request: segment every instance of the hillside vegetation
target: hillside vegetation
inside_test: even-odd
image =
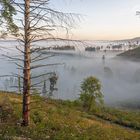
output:
[[[0,93],[0,140],[22,140],[26,139],[37,140],[140,140],[140,131],[128,128],[105,121],[95,116],[93,112],[91,113],[87,112],[80,107],[78,101],[71,102],[69,101],[53,100],[45,99],[41,97],[37,96],[32,96],[31,111],[31,125],[28,127],[23,127],[20,125],[21,119],[21,112],[22,104],[21,95],[17,95],[13,93]],[[133,123],[137,122],[138,127],[140,125],[140,121],[139,114],[131,112],[127,112],[119,111],[120,115],[116,115],[115,111],[110,110],[110,117],[108,110],[108,114],[104,113],[109,118],[116,118],[120,119],[123,115],[123,121],[126,120]]]
[[[139,47],[137,48],[136,48],[132,50],[127,51],[118,55],[118,56],[122,56],[121,57],[133,60],[140,60],[140,47]]]

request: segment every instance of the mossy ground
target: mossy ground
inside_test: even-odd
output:
[[[0,105],[3,110],[3,115],[1,112],[1,117],[3,117],[0,124],[0,140],[12,140],[21,139],[42,140],[140,140],[140,131],[127,128],[96,118],[94,115],[90,114],[89,118],[89,114],[80,108],[74,103],[66,101],[54,100],[50,100],[44,99],[38,96],[32,97],[31,104],[31,123],[29,127],[21,127],[20,124],[21,121],[22,99],[21,95],[12,94],[8,93],[0,93]]]

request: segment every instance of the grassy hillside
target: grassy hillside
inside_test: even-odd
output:
[[[90,114],[82,110],[77,104],[77,102],[64,101],[58,100],[46,100],[38,96],[32,97],[31,112],[31,123],[30,127],[25,128],[20,126],[21,118],[21,111],[22,103],[21,96],[13,94],[0,93],[0,140],[18,140],[16,139],[22,140],[26,138],[33,140],[140,140],[140,131],[123,127],[103,120],[97,117],[91,113]],[[127,121],[131,121],[136,118],[136,122],[140,125],[139,115],[135,115],[130,113],[126,114]],[[125,117],[125,113],[121,116]],[[113,115],[115,114],[110,110]],[[124,112],[123,111],[119,113],[121,114]],[[135,118],[131,118],[132,115]],[[117,119],[117,114],[116,117]]]
[[[140,47],[137,48],[132,50],[130,50],[125,52],[118,55],[118,56],[122,56],[121,57],[133,60],[139,60],[140,58]]]

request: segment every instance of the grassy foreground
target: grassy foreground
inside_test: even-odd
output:
[[[76,103],[72,103],[64,101],[57,100],[46,100],[42,98],[37,96],[32,98],[31,111],[31,125],[25,128],[20,126],[21,118],[21,112],[22,104],[21,96],[13,94],[0,93],[0,140],[22,140],[26,139],[37,140],[140,140],[140,131],[135,130],[126,128],[112,123],[107,122],[98,118],[91,114],[90,115],[82,110],[77,108]],[[139,118],[136,122],[139,123]]]

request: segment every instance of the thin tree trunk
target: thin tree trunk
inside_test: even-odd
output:
[[[30,14],[30,0],[25,0],[25,13],[24,17],[25,23],[25,31],[24,29],[25,36],[24,43],[25,41],[24,52],[24,68],[23,72],[24,76],[23,87],[23,126],[28,126],[30,121],[30,91],[31,83],[30,66],[31,59],[30,56],[30,44],[31,46],[30,41],[30,24],[29,20]]]

